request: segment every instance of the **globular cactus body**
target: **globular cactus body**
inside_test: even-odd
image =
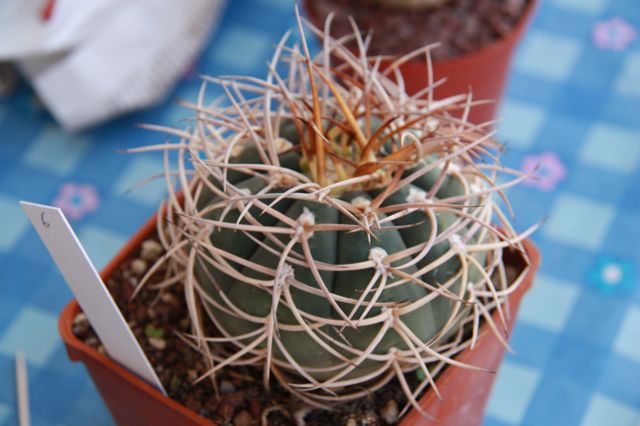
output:
[[[336,230],[316,231],[307,240],[311,256],[315,262],[331,265],[346,265],[367,262],[378,253],[380,264],[371,268],[337,271],[319,271],[324,285],[329,292],[347,299],[357,299],[364,295],[361,305],[355,312],[353,303],[337,303],[344,314],[353,319],[379,316],[382,308],[366,306],[375,296],[377,303],[391,306],[406,305],[424,298],[430,291],[411,282],[393,286],[400,278],[385,270],[384,260],[388,256],[423,244],[434,230],[423,213],[417,211],[389,223],[388,230],[372,230],[372,234]],[[282,248],[290,237],[279,239],[281,246],[277,246],[266,236],[254,232],[253,239],[230,227],[215,229],[210,236],[212,244],[229,253],[271,270],[277,270]],[[200,270],[198,276],[200,282],[207,283],[210,277],[215,278],[228,300],[245,314],[262,319],[270,315],[272,307],[272,292],[233,277],[210,265],[207,271]],[[316,317],[341,321],[341,317],[326,297],[319,294],[321,290],[310,268],[294,264],[291,278],[317,291],[313,293],[296,288],[291,288],[291,299],[297,310]],[[456,301],[441,297],[408,314],[399,316],[422,342],[426,342],[435,337],[451,317]],[[305,330],[290,332],[281,330],[279,339],[291,356],[308,369],[324,369],[344,363],[310,338]],[[341,213],[334,207],[315,201],[283,199],[273,207],[289,218],[298,219],[307,213],[314,224],[353,225],[353,219]],[[358,351],[366,350],[380,331],[380,324],[357,327],[344,327],[341,333],[343,338]],[[409,203],[411,194],[426,194],[431,190],[433,182],[424,179],[390,194],[381,207],[389,207]],[[230,335],[240,335],[253,332],[263,326],[262,321],[251,322],[217,310],[221,327]],[[426,282],[445,283],[459,272],[460,265],[457,258],[453,257],[418,279]],[[365,210],[383,190],[376,187],[369,191],[345,192],[337,198],[355,207],[355,215],[366,213],[358,211],[359,203]],[[414,265],[403,269],[404,273],[413,274],[449,251],[449,241],[444,241],[437,244]],[[248,175],[241,177],[227,181],[250,194],[258,193],[266,187],[265,181]],[[375,347],[373,353],[385,354],[391,347],[407,349],[401,338],[391,328]],[[276,323],[280,325],[297,325],[297,320],[283,303],[278,306]],[[270,280],[272,276],[261,274],[248,266],[237,268],[241,275],[255,279]],[[463,195],[460,184],[450,183],[442,186],[439,192],[448,196]],[[455,220],[451,214],[436,213],[437,228],[444,230],[448,227],[446,222]],[[265,226],[286,227],[272,216],[265,215],[260,223]],[[230,161],[260,161],[257,152],[250,147],[251,154]],[[240,210],[236,209],[224,217],[226,222],[232,224],[239,218]],[[336,325],[319,328],[324,333],[337,339]],[[412,255],[392,261],[390,266],[400,266],[412,260]],[[335,373],[328,371],[311,374],[319,380],[325,380]],[[378,292],[380,280],[372,281],[374,274],[385,276],[385,287]],[[453,294],[458,294],[461,288],[459,278],[450,289]],[[220,299],[219,289],[210,286],[210,297]],[[210,205],[226,206],[223,200],[213,198]],[[290,188],[277,186],[272,193],[277,194]],[[303,258],[299,242],[292,247]],[[349,375],[365,374],[364,369],[357,369]],[[386,220],[385,214],[378,214],[377,220]],[[281,350],[276,349],[275,353],[284,360]],[[338,349],[346,357],[350,356],[347,351]],[[260,216],[258,209],[254,208],[256,217]]]
[[[433,383],[432,373],[446,364],[459,365],[452,356],[475,341],[481,317],[500,335],[500,326],[487,314],[491,308],[500,311],[504,299],[520,281],[508,282],[500,254],[505,247],[519,248],[526,233],[517,235],[491,196],[521,179],[497,186],[497,144],[485,128],[465,121],[472,101],[464,95],[435,102],[426,90],[424,99],[406,96],[400,83],[377,69],[374,60],[354,56],[343,44],[316,30],[324,39],[324,51],[315,59],[309,55],[301,28],[302,47],[285,48],[286,36],[277,48],[268,79],[208,79],[222,85],[232,106],[205,106],[201,97],[195,106],[197,123],[192,132],[169,131],[184,138],[174,149],[180,152],[178,174],[185,196],[183,204],[172,198],[167,215],[172,225],[159,226],[161,238],[168,250],[169,271],[177,271],[173,281],[183,280],[192,318],[194,347],[202,352],[210,366],[208,377],[228,365],[263,365],[266,386],[273,374],[281,384],[311,404],[328,404],[360,397],[398,377],[410,401],[415,401],[402,374],[421,368],[425,375],[421,388]],[[285,52],[287,75],[283,76],[276,69]],[[211,322],[219,335],[206,336],[204,323]],[[187,174],[184,159],[187,152],[194,167]],[[332,68],[330,58],[338,57],[342,64]],[[246,99],[242,91],[259,95]],[[491,224],[497,217],[503,228]]]

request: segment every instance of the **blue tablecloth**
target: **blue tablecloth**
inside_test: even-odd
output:
[[[640,421],[640,288],[638,284],[640,216],[640,7],[637,0],[550,0],[544,1],[518,54],[503,111],[501,137],[508,147],[504,160],[508,166],[528,170],[539,164],[543,179],[510,191],[520,230],[545,217],[545,225],[534,237],[544,256],[536,286],[525,299],[511,343],[518,353],[505,358],[486,415],[486,425],[638,425]],[[133,184],[162,170],[161,159],[151,155],[122,155],[117,150],[160,141],[161,136],[134,127],[135,123],[174,123],[184,114],[175,100],[195,98],[199,86],[198,73],[263,75],[264,65],[280,35],[294,24],[291,0],[231,1],[222,24],[193,71],[188,74],[165,104],[71,137],[60,130],[26,86],[0,104],[0,378],[0,424],[16,425],[13,367],[15,350],[21,348],[28,360],[33,423],[37,425],[105,425],[113,423],[83,367],[69,362],[56,330],[57,315],[72,296],[16,202],[21,199],[63,206],[94,262],[101,267],[156,208],[163,191],[163,184],[153,184],[144,191],[127,191]]]

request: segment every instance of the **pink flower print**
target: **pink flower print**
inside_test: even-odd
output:
[[[553,191],[559,183],[565,178],[567,173],[564,165],[557,155],[552,152],[545,152],[538,155],[532,155],[526,156],[523,160],[521,169],[524,173],[532,175],[532,177],[524,181],[524,184],[535,187],[543,191]]]
[[[634,27],[622,19],[617,17],[602,21],[596,23],[593,28],[593,41],[596,46],[601,49],[620,51],[624,50],[636,37],[637,33]]]
[[[61,208],[64,213],[69,219],[76,220],[81,219],[91,212],[96,210],[99,205],[99,197],[96,188],[92,185],[85,185],[69,183],[62,185],[57,196],[53,202],[54,206]]]
[[[637,272],[634,261],[627,259],[620,259],[609,256],[602,256],[596,260],[594,266],[589,269],[587,273],[587,280],[599,288],[603,293],[609,293],[614,291],[633,288],[637,282]]]

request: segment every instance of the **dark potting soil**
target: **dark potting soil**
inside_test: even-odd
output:
[[[190,333],[191,329],[182,285],[177,284],[160,291],[149,288],[164,277],[164,271],[160,269],[134,300],[130,299],[140,279],[161,253],[160,245],[155,240],[147,240],[135,257],[122,263],[108,282],[107,286],[162,382],[170,397],[197,413],[222,425],[246,426],[264,424],[279,426],[298,425],[318,426],[331,425],[366,426],[396,424],[399,412],[406,403],[406,399],[397,381],[393,381],[368,397],[348,404],[331,411],[313,409],[298,400],[272,380],[271,389],[267,392],[262,384],[262,369],[247,367],[228,367],[217,373],[216,377],[219,393],[215,394],[212,382],[206,379],[194,385],[194,380],[205,373],[207,369],[201,355],[190,347],[176,335],[176,331]],[[105,354],[104,349],[84,314],[80,312],[74,320],[73,333],[88,345]],[[413,374],[408,374],[407,379],[412,387],[418,386],[418,378]],[[215,330],[209,329],[209,335],[215,334]]]
[[[439,42],[440,46],[432,52],[432,59],[437,60],[448,59],[476,51],[504,37],[520,20],[528,3],[533,0],[449,0],[443,5],[427,10],[413,10],[393,9],[375,4],[373,0],[307,0],[305,3],[316,25],[323,23],[329,12],[333,11],[335,16],[332,26],[332,35],[336,37],[354,33],[347,17],[352,15],[362,33],[373,31],[373,37],[368,51],[368,55],[389,55],[400,56],[431,43]]]

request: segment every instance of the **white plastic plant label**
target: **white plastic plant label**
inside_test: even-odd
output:
[[[154,386],[166,395],[163,386],[135,337],[71,227],[60,209],[54,207],[21,201],[20,203],[75,296],[101,341],[110,357]]]

